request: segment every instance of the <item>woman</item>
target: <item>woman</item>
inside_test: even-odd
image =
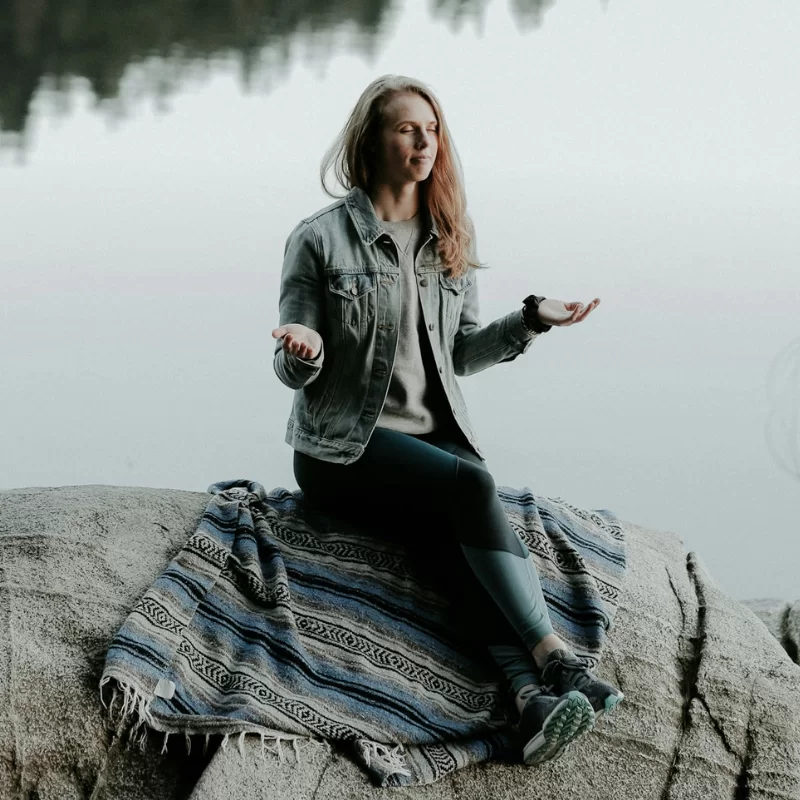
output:
[[[279,379],[296,392],[285,438],[294,449],[294,475],[309,504],[341,514],[370,514],[389,507],[406,516],[405,535],[413,538],[415,509],[442,516],[453,537],[447,557],[454,573],[466,569],[483,587],[482,626],[490,651],[506,676],[518,711],[524,763],[535,764],[558,757],[569,743],[592,728],[597,715],[611,709],[624,695],[589,672],[554,632],[530,552],[508,522],[476,438],[455,376],[468,375],[525,353],[541,332],[583,321],[600,301],[563,303],[529,295],[521,308],[482,327],[478,317],[477,252],[457,157],[440,105],[431,90],[418,80],[389,74],[373,81],[361,95],[342,132],[323,160],[320,180],[326,193],[325,175],[332,166],[347,195],[301,221],[287,238],[282,271],[274,366]]]

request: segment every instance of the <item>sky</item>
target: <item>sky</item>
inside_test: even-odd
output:
[[[409,74],[426,81],[440,99],[460,157],[481,258],[492,268],[478,277],[484,323],[514,310],[530,292],[568,301],[601,298],[601,305],[584,323],[543,334],[521,358],[459,381],[495,482],[592,508],[607,509],[636,524],[677,533],[703,560],[722,587],[736,598],[798,597],[794,565],[800,562],[800,475],[782,467],[800,452],[800,315],[800,108],[796,94],[800,6],[790,2],[583,2],[559,0],[536,27],[520,28],[506,4],[495,2],[457,28],[431,14],[427,3],[409,0],[365,55],[348,29],[292,42],[288,69],[258,76],[245,88],[237,61],[221,59],[181,80],[172,96],[158,100],[146,89],[164,73],[159,61],[145,61],[125,74],[122,108],[96,104],[85,81],[76,78],[68,102],[45,89],[36,96],[25,151],[0,150],[0,235],[3,241],[0,331],[5,426],[0,429],[0,488],[113,483],[203,492],[215,481],[243,476],[272,487],[296,488],[285,428],[293,396],[271,370],[280,270],[285,239],[299,220],[332,201],[319,187],[319,164],[364,87],[381,73]]]

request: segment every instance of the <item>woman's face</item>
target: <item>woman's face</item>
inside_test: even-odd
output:
[[[398,185],[426,180],[437,156],[439,136],[438,125],[432,106],[417,93],[402,93],[394,96],[384,109],[384,122],[379,149],[378,173],[380,182]]]

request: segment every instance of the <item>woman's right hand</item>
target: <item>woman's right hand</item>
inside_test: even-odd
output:
[[[319,333],[308,327],[298,323],[291,323],[278,327],[272,331],[273,338],[283,338],[282,342],[284,351],[303,359],[309,360],[315,358],[319,353],[322,347],[322,339]]]

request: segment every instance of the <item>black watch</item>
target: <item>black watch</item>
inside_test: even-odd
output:
[[[538,313],[538,307],[540,302],[546,298],[543,296],[530,295],[523,300],[524,305],[522,310],[523,320],[523,325],[529,332],[542,333],[549,331],[553,325],[547,325],[541,322]]]

